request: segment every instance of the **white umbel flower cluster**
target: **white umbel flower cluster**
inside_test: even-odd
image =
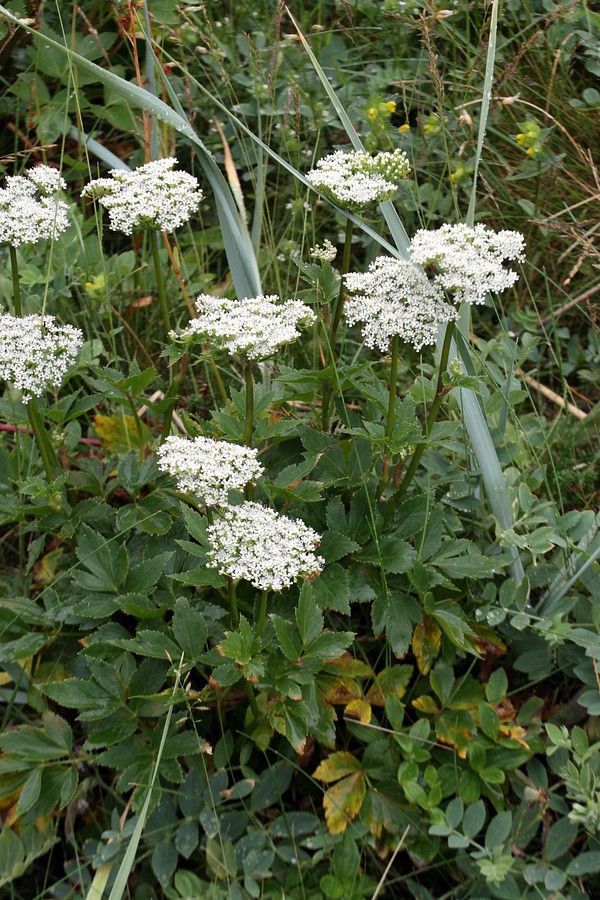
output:
[[[314,248],[310,248],[310,254],[311,256],[324,262],[332,262],[335,258],[337,254],[337,248],[326,238],[322,247],[320,245],[316,244]]]
[[[462,224],[444,226],[434,231],[419,230],[410,243],[410,257],[416,263],[422,265],[433,264],[437,271],[433,280],[451,294],[456,303],[466,302],[473,304],[483,303],[488,292],[498,293],[512,286],[519,279],[516,272],[503,266],[503,262],[513,260],[521,262],[524,258],[524,239],[522,233],[506,230],[497,233],[481,224],[472,227]]]
[[[188,173],[172,170],[178,159],[170,157],[148,163],[130,172],[119,169],[110,170],[108,178],[101,178],[89,182],[82,192],[82,196],[90,196],[100,202],[109,212],[110,228],[128,234],[141,230],[155,230],[171,232],[186,222],[197,209],[204,195],[198,187],[197,179]]]
[[[21,175],[7,177],[4,188],[0,189],[0,244],[9,244],[16,248],[23,244],[35,243],[41,240],[56,239],[69,225],[67,203],[51,195],[67,186],[57,170],[45,165],[39,165]]]
[[[291,585],[297,578],[315,576],[321,571],[325,561],[313,553],[320,541],[320,535],[300,521],[292,519],[260,504],[248,501],[239,506],[229,507],[221,518],[206,530],[210,546],[208,565],[235,580],[245,579],[258,589],[279,591]]]
[[[387,352],[392,338],[396,335],[419,350],[425,345],[434,344],[439,325],[456,319],[457,312],[454,307],[445,302],[441,289],[428,278],[423,269],[409,262],[391,257],[379,257],[370,264],[367,273],[348,273],[344,279],[346,287],[357,296],[345,303],[345,314],[349,324],[364,323],[362,329],[363,337],[367,346]]]
[[[311,309],[300,301],[290,300],[280,303],[277,295],[271,295],[235,300],[202,294],[197,299],[195,304],[199,317],[190,321],[188,328],[179,334],[171,333],[172,338],[186,340],[196,335],[217,348],[253,360],[262,360],[271,356],[284,344],[294,341],[300,336],[298,327],[312,325],[316,319]]]
[[[176,477],[179,491],[190,491],[199,496],[201,502],[208,506],[226,506],[228,502],[228,491],[242,489],[263,472],[263,467],[257,460],[257,450],[200,436],[193,439],[169,435],[157,451],[159,469]]]
[[[23,392],[23,401],[28,402],[33,396],[40,397],[47,388],[59,386],[72,365],[83,342],[83,334],[79,329],[69,325],[56,325],[53,316],[36,314],[23,317],[16,317],[9,314],[0,314],[0,378],[12,383],[15,387]]]
[[[351,209],[359,209],[366,205],[390,199],[396,191],[399,183],[408,177],[410,167],[405,152],[397,148],[392,152],[381,152],[373,156],[364,151],[346,152],[339,150],[319,160],[316,166],[306,176],[315,187],[345,207]]]

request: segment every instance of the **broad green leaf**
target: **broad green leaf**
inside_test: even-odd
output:
[[[462,821],[462,829],[465,835],[469,838],[475,838],[482,829],[486,819],[486,810],[485,805],[481,799],[470,805],[466,809]]]
[[[421,609],[415,599],[407,595],[390,591],[387,586],[382,586],[378,595],[373,603],[371,613],[374,633],[377,637],[384,630],[393,652],[397,657],[401,657],[408,651],[412,637],[413,625],[421,619]]]
[[[348,615],[350,614],[348,575],[347,571],[335,562],[325,567],[315,580],[311,582],[310,587],[314,598],[320,609],[331,610]]]
[[[488,826],[485,837],[485,846],[488,851],[502,846],[509,837],[511,833],[512,823],[512,813],[509,809],[494,816]]]
[[[171,624],[174,636],[188,660],[198,659],[204,649],[208,635],[207,625],[201,613],[193,609],[187,599],[181,597],[176,600],[174,615]]]
[[[280,648],[286,658],[291,661],[295,661],[299,659],[301,652],[301,641],[296,627],[293,623],[288,621],[277,615],[272,615],[271,620],[276,633]]]
[[[576,877],[586,874],[592,874],[600,871],[600,851],[586,851],[581,853],[569,862],[566,869],[567,874]]]
[[[155,848],[152,854],[151,862],[153,871],[162,887],[166,888],[169,884],[176,870],[178,861],[178,852],[174,844],[168,840],[162,840]]]
[[[506,696],[508,688],[508,681],[506,673],[503,668],[498,668],[493,672],[488,681],[485,688],[486,699],[489,703],[496,704],[500,703]]]
[[[324,622],[323,616],[315,600],[309,584],[305,583],[302,588],[299,603],[296,609],[296,620],[302,643],[305,647],[311,643],[323,630]]]

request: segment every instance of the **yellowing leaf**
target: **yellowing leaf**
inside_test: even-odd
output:
[[[516,741],[525,749],[529,750],[530,748],[528,744],[525,740],[527,736],[527,732],[525,728],[521,726],[513,724],[514,725],[502,725],[500,728],[500,732],[508,738]]]
[[[331,704],[346,704],[353,700],[362,698],[362,692],[360,687],[352,678],[339,678],[333,678],[328,681],[326,688],[323,692],[323,697],[325,701]]]
[[[419,711],[428,714],[434,715],[439,713],[439,708],[431,695],[423,695],[412,701],[412,706]]]
[[[313,774],[313,777],[327,783],[332,782],[356,772],[362,772],[362,767],[360,761],[355,758],[352,754],[346,751],[339,751],[331,754],[324,760],[322,761]]]
[[[412,647],[420,673],[424,675],[428,674],[440,650],[441,638],[441,629],[432,617],[424,614],[423,621],[416,626],[413,633],[412,643]]]
[[[383,670],[377,674],[375,681],[367,693],[366,699],[374,706],[384,706],[386,696],[390,695],[395,696],[398,700],[402,698],[406,692],[407,686],[413,671],[413,667],[409,665],[394,665]]]
[[[148,429],[143,423],[139,422],[139,434],[134,417],[130,415],[116,416],[108,416],[97,414],[93,418],[93,426],[104,447],[111,452],[119,453],[141,448],[146,445],[150,437],[150,433]]]
[[[465,710],[455,710],[440,714],[437,718],[435,724],[436,734],[439,740],[454,747],[459,757],[465,759],[468,754],[469,746],[475,735],[475,726],[471,714]]]
[[[363,771],[358,771],[344,778],[335,785],[329,788],[324,795],[323,804],[327,826],[330,834],[339,834],[344,832],[349,822],[353,820],[359,812],[365,796],[366,790],[365,777]]]
[[[371,667],[360,660],[354,658],[348,652],[335,660],[328,660],[325,664],[324,669],[326,672],[349,676],[357,678],[372,677],[373,673]]]
[[[57,573],[63,553],[63,547],[58,547],[44,555],[34,566],[33,572],[33,576],[36,586],[40,587],[52,584],[56,578]]]
[[[370,723],[372,716],[372,707],[365,699],[355,699],[346,705],[344,712],[344,715],[355,719],[364,724]]]

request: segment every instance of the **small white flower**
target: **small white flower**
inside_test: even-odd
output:
[[[224,349],[231,354],[236,353],[248,359],[261,360],[270,357],[284,344],[294,341],[300,336],[298,327],[314,323],[316,317],[310,308],[299,301],[291,300],[279,303],[277,295],[271,295],[235,300],[202,294],[197,299],[195,305],[199,316],[192,320],[187,329],[179,334],[170,333],[172,338],[185,340],[196,335],[220,349]]]
[[[311,256],[324,262],[332,262],[335,258],[337,254],[337,248],[327,239],[325,239],[323,246],[317,245],[309,251]]]
[[[49,166],[40,164],[32,169],[27,171],[26,175],[36,186],[40,192],[46,195],[52,194],[60,190],[66,190],[67,186],[66,182],[61,176],[58,170]]]
[[[279,591],[289,586],[299,577],[308,577],[318,574],[324,566],[324,560],[313,553],[320,541],[320,536],[302,522],[280,514],[260,504],[248,501],[239,506],[228,508],[222,517],[206,530],[210,546],[208,565],[235,580],[245,579],[258,589]]]
[[[517,232],[505,230],[496,233],[482,224],[470,227],[463,224],[453,225],[445,225],[434,231],[419,230],[414,236],[410,246],[411,260],[421,265],[433,264],[437,271],[433,279],[453,296],[454,302],[483,303],[488,292],[498,293],[512,286],[519,279],[516,272],[503,266],[506,260],[524,261],[524,236]]]
[[[12,383],[15,387],[23,392],[23,399],[26,403],[33,396],[41,396],[46,389],[59,386],[72,365],[83,342],[83,334],[79,329],[69,325],[60,326],[56,324],[53,316],[30,315],[23,317],[16,317],[9,314],[0,314],[0,378]]]
[[[7,177],[4,188],[0,190],[0,244],[9,244],[16,248],[23,244],[36,242],[47,239],[56,239],[69,226],[67,203],[52,196],[53,193],[67,186],[58,171],[48,166],[40,165],[20,175]]]
[[[457,317],[457,310],[445,302],[440,288],[428,279],[423,269],[409,262],[391,257],[379,257],[370,264],[367,273],[349,273],[344,278],[347,288],[358,295],[345,303],[344,311],[349,324],[363,322],[362,331],[364,340],[367,346],[386,352],[392,338],[396,335],[419,351],[424,345],[433,344],[440,324],[452,321]]]
[[[349,209],[358,209],[368,204],[390,199],[396,191],[399,183],[408,177],[410,167],[405,152],[397,148],[392,152],[381,152],[373,156],[364,151],[346,152],[339,150],[319,160],[316,166],[306,176],[315,187]]]
[[[157,451],[159,469],[177,477],[178,490],[191,491],[198,495],[202,503],[209,506],[218,505],[228,505],[228,490],[240,490],[264,471],[257,459],[257,450],[200,436],[192,440],[183,437],[169,436]]]
[[[88,183],[82,192],[82,196],[90,196],[95,199],[109,211],[110,228],[130,235],[135,230],[157,230],[171,232],[187,221],[197,209],[204,196],[198,185],[197,179],[188,173],[172,170],[178,159],[170,157],[148,163],[130,172],[119,169],[109,171],[110,177],[97,179]]]

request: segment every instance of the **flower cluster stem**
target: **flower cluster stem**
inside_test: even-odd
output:
[[[386,443],[390,441],[393,433],[395,422],[395,412],[397,392],[398,361],[399,359],[399,335],[394,335],[391,348],[391,364],[388,407],[387,413],[385,437]],[[377,488],[376,499],[381,496],[387,480],[387,473],[389,469],[390,454],[386,448],[384,459],[382,474]]]
[[[456,324],[453,320],[447,326],[441,352],[435,396],[426,421],[425,432],[429,437],[447,391],[443,383],[443,375],[446,370],[453,336]],[[399,485],[397,490],[388,503],[392,504],[403,497],[413,479],[427,444],[422,441],[416,448],[406,472]]]
[[[239,627],[239,615],[236,590],[236,581],[230,577],[228,578],[229,588],[229,598],[232,627],[237,630]]]
[[[335,348],[337,333],[343,312],[344,304],[344,285],[343,276],[349,272],[353,232],[353,223],[351,219],[347,219],[341,269],[340,287],[334,310],[328,342],[332,367],[334,370],[336,363]],[[325,384],[322,402],[322,428],[326,433],[329,429],[329,423],[332,391],[331,384]]]
[[[53,482],[55,477],[55,472],[59,465],[57,458],[50,442],[48,434],[44,427],[43,421],[38,407],[36,398],[32,396],[27,405],[28,417],[31,425],[47,478],[49,484]]]
[[[245,385],[246,390],[245,399],[245,415],[244,444],[249,447],[252,447],[253,424],[254,412],[254,382],[252,368],[252,364],[247,360],[244,365]]]
[[[20,286],[17,253],[16,248],[11,244],[9,247],[10,253],[13,288],[14,310],[16,316],[21,317],[22,313]]]
[[[60,467],[50,441],[48,434],[44,427],[43,420],[39,410],[36,397],[32,397],[27,404],[28,417],[43,465],[46,476],[49,484],[54,481],[56,469]],[[13,286],[14,308],[16,317],[22,317],[22,310],[17,252],[15,246],[9,245]]]
[[[255,631],[256,637],[260,637],[264,630],[266,622],[267,611],[268,591],[264,589],[261,594],[258,618]]]
[[[156,230],[149,230],[149,237],[154,266],[158,293],[160,302],[163,321],[166,334],[168,335],[171,330],[170,320],[167,303],[163,274],[160,263],[158,241]]]

